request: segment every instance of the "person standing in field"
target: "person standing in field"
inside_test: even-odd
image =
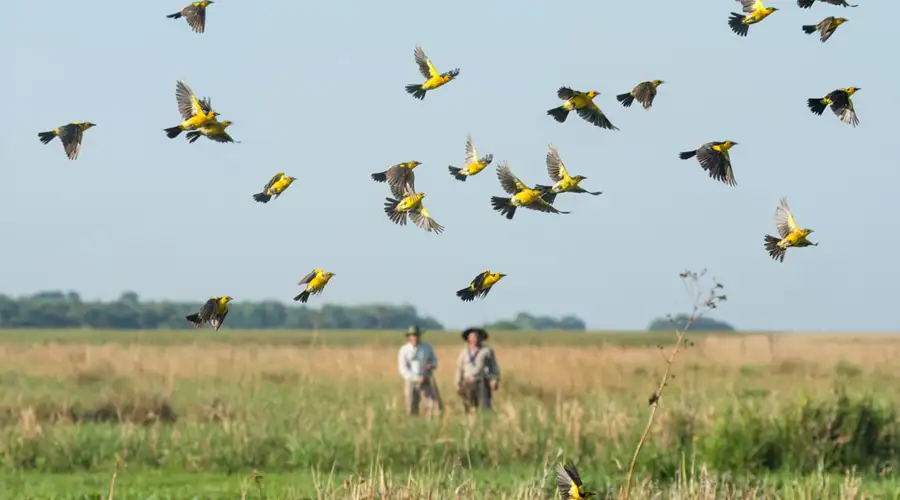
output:
[[[458,394],[462,397],[466,413],[473,409],[492,410],[492,393],[499,389],[500,373],[494,350],[490,347],[484,346],[483,342],[488,339],[488,333],[482,328],[470,328],[462,331],[462,337],[467,343],[458,357],[454,383]]]
[[[422,403],[427,414],[439,413],[443,412],[443,405],[432,373],[437,367],[438,363],[435,353],[429,344],[421,342],[420,338],[423,333],[419,327],[414,325],[409,328],[406,334],[408,342],[399,349],[398,356],[398,370],[405,383],[404,396],[407,413],[411,415],[418,415],[420,403]]]

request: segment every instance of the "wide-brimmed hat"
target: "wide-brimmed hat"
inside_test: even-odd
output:
[[[471,327],[462,332],[462,339],[467,341],[469,334],[475,332],[478,336],[479,340],[486,340],[489,336],[487,332],[483,328]]]
[[[408,336],[412,335],[421,336],[423,332],[418,325],[413,325],[408,328],[408,329],[405,335],[408,337]]]

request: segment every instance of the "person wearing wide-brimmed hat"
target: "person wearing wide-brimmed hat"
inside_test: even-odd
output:
[[[420,401],[425,408],[426,413],[441,412],[444,408],[433,376],[438,364],[437,358],[432,348],[429,344],[419,341],[423,332],[417,325],[409,326],[406,336],[409,341],[401,347],[398,353],[398,370],[404,381],[404,396],[407,413],[411,415],[419,415]]]
[[[466,413],[472,409],[491,410],[492,406],[492,392],[499,390],[500,373],[494,350],[482,344],[488,338],[488,334],[483,328],[467,328],[462,333],[462,337],[467,344],[460,353],[457,362],[457,367],[454,380],[457,392],[462,397]]]

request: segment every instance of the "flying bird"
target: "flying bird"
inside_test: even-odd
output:
[[[765,247],[772,259],[783,262],[787,248],[796,247],[817,246],[819,243],[811,243],[807,238],[814,230],[806,228],[799,228],[788,206],[786,198],[782,198],[779,205],[776,209],[775,220],[776,224],[776,228],[780,237],[765,235]]]
[[[854,5],[848,4],[846,0],[818,0],[819,2],[831,4],[836,6],[851,7],[858,7],[858,5]],[[800,8],[804,8],[808,9],[813,5],[816,0],[797,0],[797,3]]]
[[[569,113],[573,110],[584,120],[598,127],[610,130],[620,130],[612,124],[606,116],[593,101],[594,97],[598,96],[600,93],[595,90],[591,90],[587,92],[576,91],[568,87],[563,86],[559,88],[557,92],[558,98],[565,101],[561,106],[548,110],[547,114],[553,117],[557,122],[561,123],[565,122]]]
[[[233,123],[228,120],[219,121],[214,119],[212,122],[186,133],[186,138],[189,143],[193,143],[202,135],[213,141],[223,143],[240,143],[240,141],[236,141],[224,130]]]
[[[200,308],[199,312],[186,316],[187,320],[192,323],[195,328],[201,328],[207,323],[211,324],[217,332],[222,325],[229,311],[228,303],[234,299],[229,296],[213,296]]]
[[[467,177],[476,175],[489,165],[493,159],[493,154],[488,154],[478,159],[477,151],[473,144],[471,135],[468,134],[465,149],[465,166],[462,168],[451,166],[448,167],[450,174],[459,181],[465,182]]]
[[[518,207],[523,207],[542,212],[558,214],[567,214],[571,212],[558,210],[543,198],[547,191],[530,188],[512,173],[507,164],[503,162],[497,166],[497,175],[502,188],[513,197],[490,197],[493,208],[508,219],[512,220]]]
[[[695,150],[682,152],[678,155],[682,160],[686,160],[696,156],[698,161],[704,170],[708,171],[710,177],[731,186],[737,186],[732,167],[729,151],[733,146],[739,144],[730,140],[720,142],[711,142],[704,144]]]
[[[273,196],[276,200],[297,178],[284,175],[284,172],[277,172],[264,187],[262,192],[253,195],[253,199],[258,202],[265,203],[269,202]]]
[[[206,9],[210,4],[215,3],[213,0],[202,0],[193,2],[178,12],[166,16],[167,18],[176,19],[184,17],[195,33],[204,33],[205,29],[206,15]]]
[[[560,157],[558,150],[550,143],[546,159],[547,172],[554,183],[553,186],[536,185],[535,189],[544,192],[543,199],[549,203],[554,203],[557,194],[565,192],[580,193],[586,193],[597,196],[603,193],[587,191],[580,186],[580,182],[587,178],[582,175],[570,176],[565,166]]]
[[[456,292],[456,296],[465,302],[472,302],[476,297],[485,298],[493,286],[507,274],[501,273],[493,273],[489,270],[485,270],[474,278],[466,288],[461,289]]]
[[[49,143],[53,138],[58,137],[63,145],[66,156],[71,160],[76,160],[80,152],[84,133],[89,128],[96,126],[93,122],[73,122],[45,132],[39,132],[38,137],[43,144]]]
[[[414,56],[420,72],[426,80],[423,84],[410,84],[405,87],[407,92],[420,100],[424,100],[426,92],[433,90],[444,85],[458,76],[460,69],[456,68],[444,73],[439,73],[430,60],[425,54],[421,46],[416,45]]]
[[[217,112],[211,109],[211,100],[208,98],[198,99],[191,89],[185,82],[178,80],[176,83],[176,101],[178,109],[183,121],[179,125],[163,129],[169,138],[176,138],[182,131],[189,130],[195,130],[203,126],[212,123],[216,118]]]
[[[403,197],[391,198],[385,198],[384,210],[390,220],[399,225],[405,226],[407,221],[407,216],[411,219],[416,226],[430,232],[434,232],[439,235],[445,228],[435,221],[424,207],[422,203],[425,193],[419,192],[414,192],[411,188],[407,187]]]
[[[392,166],[385,171],[371,174],[372,179],[378,182],[388,182],[391,192],[394,197],[401,198],[405,196],[407,185],[411,191],[415,191],[415,175],[413,170],[422,163],[414,160],[409,162],[401,163]]]
[[[321,294],[324,288],[332,277],[337,274],[330,272],[326,272],[321,269],[315,269],[300,280],[298,284],[301,285],[306,285],[305,289],[293,298],[294,301],[299,301],[303,303],[306,303],[311,295],[317,295]]]
[[[617,95],[616,98],[624,107],[630,107],[636,99],[641,104],[646,111],[652,106],[653,101],[657,94],[657,87],[665,82],[661,80],[653,80],[651,81],[643,81],[633,88],[630,92]]]
[[[560,500],[582,500],[596,495],[593,492],[585,491],[581,478],[574,464],[570,463],[563,465],[557,465],[556,472],[557,484]]]
[[[744,14],[736,13],[732,12],[728,22],[733,32],[740,36],[746,37],[748,33],[750,25],[761,22],[771,14],[779,9],[775,7],[765,7],[762,0],[735,0],[741,3]]]
[[[812,34],[819,30],[820,33],[820,39],[823,43],[828,40],[840,25],[848,21],[846,18],[829,16],[818,23],[814,25],[803,25],[802,30],[808,34]]]
[[[826,108],[830,105],[832,111],[840,118],[841,122],[857,127],[859,121],[850,97],[861,89],[853,86],[847,88],[842,88],[832,91],[822,98],[811,98],[807,100],[810,111],[815,114],[821,116]]]

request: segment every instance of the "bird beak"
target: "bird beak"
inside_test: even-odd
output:
[[[500,277],[504,277],[507,275],[503,273],[500,273],[499,275]]]
[[[581,176],[582,181],[583,180],[585,180],[588,178],[585,176]]]

